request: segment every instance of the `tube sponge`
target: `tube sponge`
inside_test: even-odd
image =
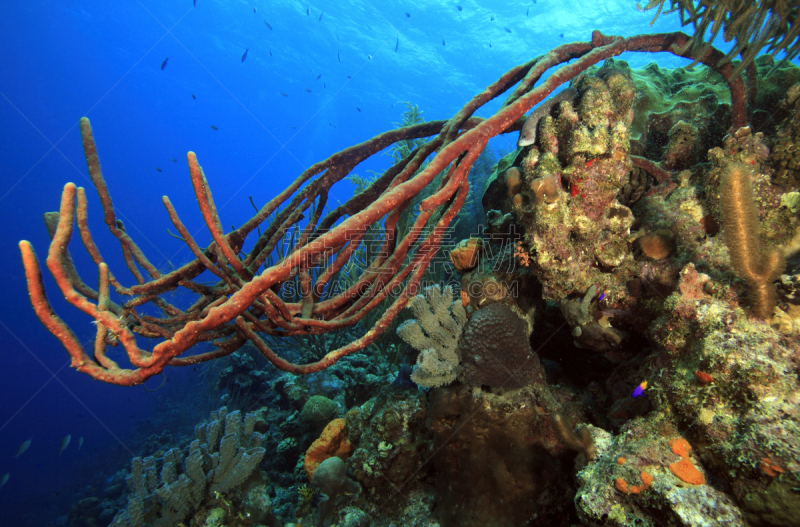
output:
[[[750,298],[755,316],[762,319],[770,318],[777,299],[776,289],[772,282],[780,276],[785,266],[783,254],[778,250],[765,250],[759,239],[760,227],[750,178],[751,172],[748,166],[737,163],[730,163],[723,169],[719,187],[721,198],[722,219],[725,232],[725,240],[730,253],[731,264],[735,272],[742,278],[746,280],[750,288]]]

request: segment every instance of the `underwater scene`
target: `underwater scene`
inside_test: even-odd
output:
[[[7,1],[0,4],[0,211],[4,300],[0,305],[0,527],[621,527],[800,526],[800,24],[800,4],[785,1],[627,0],[406,0],[237,0]]]

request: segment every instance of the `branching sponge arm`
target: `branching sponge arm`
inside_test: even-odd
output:
[[[778,250],[767,250],[762,247],[759,238],[760,227],[752,187],[749,168],[742,164],[732,163],[727,165],[723,171],[720,182],[721,207],[726,243],[729,249],[731,264],[736,273],[748,282],[754,315],[762,319],[769,319],[778,298],[773,283],[783,272],[785,265],[783,254]]]

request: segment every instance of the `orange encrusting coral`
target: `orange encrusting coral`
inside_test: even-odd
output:
[[[621,465],[625,463],[626,462],[626,458],[624,457],[620,457],[617,459],[617,463]]]
[[[785,470],[779,466],[779,465],[766,457],[761,460],[760,465],[761,470],[766,474],[771,477],[776,477],[780,473],[785,473]]]
[[[310,481],[314,472],[319,465],[328,458],[336,456],[345,461],[352,452],[353,448],[346,436],[345,431],[345,418],[340,418],[333,420],[326,426],[318,439],[313,442],[306,452],[304,460],[304,468]]]
[[[650,487],[653,480],[653,476],[642,470],[640,477],[643,483],[637,486],[628,486],[627,482],[622,477],[615,479],[615,487],[621,492],[627,494],[631,493],[634,494],[638,494]]]
[[[685,439],[677,437],[670,440],[669,444],[673,453],[677,455],[681,456],[681,460],[669,465],[669,470],[678,478],[687,483],[697,485],[701,485],[705,483],[705,477],[693,464],[689,458],[689,454],[691,447]]]
[[[694,374],[698,382],[703,385],[706,385],[714,382],[714,377],[709,374],[705,372],[699,370],[694,372]]]

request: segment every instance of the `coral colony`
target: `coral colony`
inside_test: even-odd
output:
[[[112,525],[210,525],[225,518],[229,525],[420,525],[467,526],[800,525],[800,386],[797,378],[800,323],[796,254],[800,251],[800,69],[763,56],[740,67],[721,52],[680,33],[617,37],[594,32],[590,41],[567,44],[506,72],[447,121],[420,122],[384,133],[313,165],[241,226],[226,233],[195,152],[187,155],[192,187],[213,243],[200,247],[167,197],[163,204],[195,260],[164,275],[147,258],[116,216],[102,173],[89,120],[80,120],[84,150],[105,223],[120,245],[135,286],[110,271],[88,228],[85,190],[66,183],[59,211],[44,215],[52,241],[45,262],[66,301],[96,321],[97,335],[87,350],[49,304],[32,244],[20,242],[31,302],[42,323],[67,348],[74,368],[104,382],[133,386],[176,366],[226,360],[219,385],[268,385],[276,403],[255,412],[216,410],[185,445],[134,461]],[[519,146],[496,164],[482,194],[486,233],[447,245],[444,233],[468,198],[469,172],[492,136],[520,131]],[[325,213],[329,190],[362,161],[393,145],[406,147],[393,166],[345,203]],[[354,326],[363,321],[366,332],[306,356],[280,354],[274,337],[308,339]],[[691,69],[632,68],[614,56],[638,52],[672,53],[698,63]],[[81,280],[70,256],[74,230],[100,271],[97,291]],[[375,231],[382,233],[377,248],[344,289],[333,286]],[[425,283],[443,246],[452,269],[448,285]],[[177,307],[164,295],[181,287],[196,296],[190,307]],[[502,94],[506,102],[489,118],[473,117],[478,109]],[[408,355],[390,375],[386,350]],[[293,375],[260,371],[252,354]],[[109,347],[125,349],[126,363],[110,358]],[[213,343],[210,351],[192,351],[198,343]],[[691,20],[703,28],[702,12]]]

